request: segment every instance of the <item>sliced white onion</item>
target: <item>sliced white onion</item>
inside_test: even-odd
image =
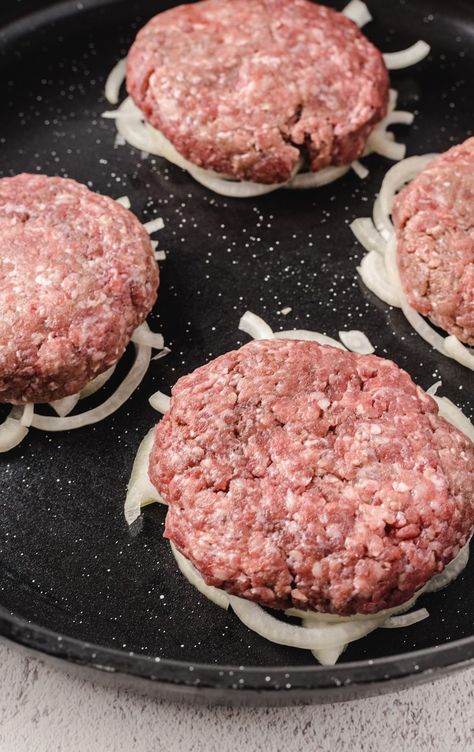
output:
[[[389,305],[396,306],[400,306],[400,296],[388,279],[384,260],[376,251],[372,251],[363,257],[360,265],[357,269],[362,280],[368,289],[372,291],[379,298]]]
[[[394,234],[387,246],[385,253],[385,262],[388,276],[391,282],[393,288],[397,293],[399,300],[398,304],[401,308],[406,318],[416,332],[429,344],[441,354],[445,355],[444,337],[438,334],[426,320],[416,311],[410,306],[404,293],[399,274],[396,258],[396,240]]]
[[[437,391],[442,384],[442,380],[440,380],[436,382],[431,386],[426,391],[427,394],[434,397],[436,395]]]
[[[405,50],[389,53],[385,53],[383,56],[386,67],[390,70],[402,69],[416,64],[428,56],[431,48],[426,42],[420,40]]]
[[[406,145],[394,141],[385,131],[375,128],[370,135],[367,142],[367,145],[371,152],[374,152],[389,159],[396,161],[399,161],[404,159],[406,152]]]
[[[393,160],[399,161],[404,158],[406,151],[406,146],[395,141],[394,134],[386,129],[391,125],[398,124],[411,124],[414,119],[413,113],[395,110],[398,94],[396,90],[390,89],[387,115],[376,125],[368,139],[364,155],[374,152]]]
[[[382,122],[385,128],[390,125],[399,124],[411,125],[413,122],[415,117],[412,112],[398,110],[394,110],[388,113]]]
[[[368,176],[369,172],[369,171],[360,161],[356,160],[351,163],[351,167],[360,179],[364,179]]]
[[[436,592],[444,588],[457,578],[466,567],[468,563],[470,554],[470,542],[468,541],[453,560],[446,566],[442,572],[432,578],[427,584],[424,589],[424,593],[431,593]]]
[[[151,358],[152,361],[155,361],[167,356],[170,352],[171,354],[171,349],[165,346],[162,350]]]
[[[471,348],[467,347],[451,334],[444,339],[444,348],[447,355],[469,369],[474,370],[474,353]]]
[[[153,446],[154,434],[154,427],[146,435],[139,447],[135,458],[128,486],[124,509],[124,515],[127,522],[130,526],[140,516],[142,507],[152,503],[165,503],[149,479],[148,470],[150,454]]]
[[[6,452],[17,446],[28,434],[29,428],[21,422],[25,413],[26,405],[22,406],[17,406],[13,407],[8,416],[0,426],[0,453]]]
[[[347,349],[341,343],[332,338],[314,331],[297,329],[274,332],[264,320],[249,311],[247,311],[241,318],[239,324],[239,329],[245,332],[255,340],[262,339],[271,339],[275,338],[285,340],[285,339],[315,341],[323,345],[329,345],[343,350]]]
[[[422,171],[432,159],[438,155],[434,154],[426,154],[428,155],[410,157],[391,167],[386,174],[382,183],[379,195],[374,205],[374,225],[387,241],[393,233],[393,226],[390,217],[392,208],[393,200],[397,192],[407,183]]]
[[[67,415],[73,410],[80,398],[80,394],[78,393],[50,402],[49,405],[54,409],[58,416],[63,417]]]
[[[273,642],[283,645],[311,650],[317,650],[337,647],[361,638],[378,627],[381,623],[379,618],[371,617],[358,621],[352,621],[335,624],[322,623],[318,625],[314,624],[307,628],[288,624],[277,619],[266,612],[257,604],[235,596],[229,595],[230,604],[234,612],[247,627],[261,636]]]
[[[137,344],[146,345],[154,349],[161,350],[164,348],[164,339],[162,334],[153,332],[149,329],[148,324],[144,323],[137,327],[131,336],[131,341]]]
[[[305,620],[328,623],[329,624],[337,624],[345,622],[359,621],[363,621],[369,618],[377,618],[382,623],[393,616],[406,612],[415,604],[417,599],[424,591],[423,588],[416,593],[407,601],[397,606],[381,610],[375,614],[371,615],[361,614],[356,614],[349,616],[340,616],[335,614],[313,611],[304,611],[294,608],[286,610],[285,615],[292,616]]]
[[[335,665],[337,661],[340,656],[348,645],[344,644],[336,647],[311,651],[313,656],[320,664],[324,666],[328,666]]]
[[[27,428],[31,426],[34,414],[34,403],[28,403],[24,405],[23,412],[20,419],[20,423]]]
[[[392,206],[395,195],[403,186],[419,174],[426,166],[430,162],[438,155],[435,154],[426,154],[419,157],[409,157],[390,168],[383,180],[379,195],[374,205],[374,222],[376,227],[387,240],[387,235],[393,235],[393,226],[390,217],[392,210]]]
[[[439,397],[435,394],[433,398],[434,398],[438,405],[440,415],[463,433],[474,442],[474,427],[470,420],[464,414],[453,402],[446,397]]]
[[[167,413],[170,408],[171,398],[167,395],[161,392],[162,391],[157,391],[149,398],[149,402],[152,408],[163,415]]]
[[[158,250],[160,251],[155,251],[155,259],[158,261],[165,261],[166,259],[166,252],[163,250]]]
[[[382,254],[385,248],[386,242],[379,232],[377,230],[371,218],[365,217],[356,219],[350,224],[350,228],[357,239],[368,252],[373,251]]]
[[[361,28],[372,20],[372,17],[366,4],[360,0],[351,0],[348,4],[341,12],[355,23]]]
[[[192,168],[187,168],[190,175],[198,182],[205,187],[222,196],[236,198],[248,198],[268,194],[286,185],[285,183],[263,184],[254,183],[249,181],[232,181],[225,179],[203,174],[203,171],[197,171]]]
[[[247,310],[240,319],[238,328],[248,334],[255,340],[262,339],[274,339],[274,333],[268,324],[261,318]]]
[[[276,332],[274,333],[274,337],[280,339],[286,339],[310,341],[315,341],[322,345],[328,345],[343,350],[347,349],[339,342],[332,338],[314,331],[306,330],[298,330],[288,330]]]
[[[84,387],[81,392],[49,403],[50,405],[60,417],[64,417],[70,414],[79,401],[92,395],[98,391],[110,378],[116,369],[116,364],[113,365],[97,376]]]
[[[125,79],[126,73],[126,68],[127,58],[119,60],[110,73],[106,81],[105,88],[105,96],[108,102],[114,105],[118,104],[120,89]]]
[[[114,372],[116,368],[116,362],[106,370],[97,376],[82,389],[80,395],[80,399],[84,399],[94,394],[110,379]]]
[[[426,342],[443,355],[446,355],[444,344],[444,337],[438,334],[426,320],[416,311],[409,305],[404,295],[401,298],[401,308],[406,318],[413,328]]]
[[[59,431],[72,430],[98,422],[112,414],[124,404],[142,381],[147,371],[151,357],[151,347],[135,344],[136,354],[135,362],[124,380],[113,394],[102,404],[97,407],[74,416],[60,417],[52,417],[34,414],[32,423],[34,427],[47,431]]]
[[[172,542],[170,542],[171,548],[179,569],[185,578],[200,592],[207,598],[218,606],[226,610],[228,608],[230,596],[220,589],[207,585],[200,574],[190,561],[183,556],[177,549]]]
[[[101,117],[108,118],[113,118],[120,136],[133,147],[139,150],[151,153],[159,153],[149,147],[153,145],[149,130],[142,120],[142,113],[136,106],[131,98],[127,97],[121,104],[115,112],[103,112]]]
[[[161,217],[142,224],[145,229],[150,235],[164,228],[164,222]]]
[[[404,628],[417,623],[429,617],[429,613],[426,608],[422,608],[415,611],[397,616],[393,616],[386,620],[381,626],[383,628]]]
[[[131,208],[131,203],[129,197],[125,195],[116,199],[116,202],[123,206],[124,208],[129,209]]]
[[[361,330],[350,330],[346,331],[339,331],[339,337],[341,341],[347,349],[353,352],[365,355],[371,354],[375,352],[375,349],[366,335]]]
[[[330,166],[316,172],[302,172],[297,174],[286,184],[278,187],[284,187],[292,189],[309,189],[326,185],[335,181],[347,173],[351,169],[351,165],[344,165],[342,166]]]

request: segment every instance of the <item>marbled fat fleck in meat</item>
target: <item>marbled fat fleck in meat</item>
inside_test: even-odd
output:
[[[373,126],[386,115],[389,79],[381,54],[349,19],[329,8],[304,0],[206,0],[193,4],[180,6],[158,14],[140,31],[128,55],[127,89],[151,125],[162,132],[185,158],[195,164],[239,179],[267,183],[283,182],[289,178],[303,155],[313,171],[332,165],[348,164],[361,155]]]
[[[396,198],[393,207],[393,217],[397,238],[397,254],[401,280],[409,302],[418,312],[431,318],[433,322],[468,345],[474,345],[474,137],[452,148],[432,161]]]
[[[312,609],[339,614],[372,613],[404,602],[457,554],[474,527],[474,444],[437,414],[437,404],[392,362],[371,355],[363,356],[308,341],[257,341],[222,356],[179,380],[172,391],[171,409],[157,426],[149,468],[150,478],[169,505],[165,533],[202,574],[207,583],[270,607]]]
[[[134,215],[112,199],[94,193],[73,180],[56,177],[23,174],[0,180],[0,402],[22,403],[51,401],[79,391],[89,381],[117,361],[124,351],[134,330],[146,317],[156,299],[158,271],[148,234]]]

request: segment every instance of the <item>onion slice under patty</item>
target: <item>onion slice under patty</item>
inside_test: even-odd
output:
[[[124,509],[124,515],[127,522],[130,525],[140,517],[142,507],[152,503],[164,503],[161,497],[149,479],[148,472],[149,457],[153,446],[154,434],[154,427],[147,434],[139,446],[134,462],[128,485],[128,489]]]
[[[28,427],[21,422],[27,406],[25,405],[20,407],[14,407],[4,421],[0,426],[0,453],[8,451],[19,445],[28,433]]]
[[[122,85],[125,79],[127,59],[123,58],[118,61],[111,71],[106,81],[105,88],[105,97],[109,103],[114,105],[118,104],[120,91]]]
[[[119,409],[131,396],[143,379],[148,369],[151,357],[151,346],[135,344],[136,355],[135,360],[130,371],[114,393],[103,403],[97,407],[86,411],[78,415],[62,417],[53,417],[35,414],[31,425],[45,431],[58,431],[73,430],[99,422]]]
[[[373,208],[373,220],[367,217],[355,219],[350,226],[357,239],[368,252],[363,258],[357,270],[366,287],[387,304],[400,308],[413,329],[430,345],[441,354],[454,360],[469,369],[474,371],[474,350],[461,342],[453,335],[441,336],[432,325],[409,304],[402,286],[396,258],[396,234],[391,218],[391,213],[394,199],[398,191],[421,172],[437,155],[428,153],[427,155],[409,157],[390,168],[383,179],[380,191]]]

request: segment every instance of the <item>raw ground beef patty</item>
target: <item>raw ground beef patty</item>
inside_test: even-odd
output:
[[[395,199],[392,212],[397,238],[397,253],[400,276],[409,303],[420,313],[431,318],[434,323],[463,342],[474,346],[474,137],[452,148],[432,161]]]
[[[316,171],[326,166],[348,164],[361,155],[373,126],[386,115],[389,81],[387,71],[381,54],[348,18],[332,9],[304,0],[205,0],[194,4],[180,6],[156,15],[139,33],[128,55],[127,89],[149,123],[164,134],[184,157],[195,164],[239,179],[271,184],[288,180],[303,156],[311,170]]]
[[[115,362],[122,354],[134,330],[146,317],[156,298],[158,271],[148,234],[134,215],[112,199],[96,194],[71,179],[22,174],[0,181],[0,401],[16,403],[52,401],[77,392],[88,382]]]
[[[179,380],[173,390],[170,410],[157,426],[149,469],[151,481],[169,505],[165,533],[201,573],[207,583],[270,607],[312,609],[339,614],[372,613],[404,602],[458,553],[474,527],[474,444],[437,414],[437,404],[392,362],[371,355],[363,356],[306,341],[256,341],[222,356]]]

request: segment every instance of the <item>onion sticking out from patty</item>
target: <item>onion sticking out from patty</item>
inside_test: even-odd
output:
[[[80,399],[80,392],[60,399],[53,401],[49,403],[59,417],[64,417],[69,414],[73,410]]]
[[[10,450],[17,446],[25,438],[28,433],[28,427],[21,422],[26,409],[27,405],[19,407],[14,407],[4,421],[0,426],[0,452],[5,452]]]
[[[248,310],[240,319],[238,328],[248,334],[254,339],[273,339],[273,332],[270,326],[259,317]]]
[[[437,155],[428,153],[427,155],[410,157],[391,167],[383,179],[380,191],[373,208],[373,220],[367,217],[355,219],[350,226],[353,233],[368,253],[363,258],[357,270],[366,287],[388,305],[401,308],[405,317],[417,334],[442,355],[450,358],[469,369],[474,371],[474,350],[461,342],[453,335],[443,336],[409,304],[401,283],[396,257],[396,234],[391,218],[391,213],[394,199],[399,190],[419,174]]]
[[[126,75],[126,67],[127,61],[125,57],[116,63],[106,80],[105,89],[105,99],[111,104],[116,105],[119,101],[120,90]]]
[[[429,613],[425,607],[412,612],[390,617],[390,618],[380,626],[383,628],[403,628],[417,623],[429,617]]]
[[[438,404],[439,414],[463,433],[474,442],[474,427],[472,423],[454,403],[446,397],[441,397],[434,395],[433,397]]]
[[[150,405],[158,412],[165,414],[169,410],[170,406],[171,398],[165,394],[159,391],[158,391],[149,398]]]
[[[129,209],[131,208],[131,203],[129,197],[125,195],[116,199],[116,202],[123,206],[124,208]]]
[[[339,337],[341,341],[347,349],[353,352],[365,355],[371,354],[375,352],[375,349],[366,335],[362,332],[358,330],[351,330],[347,331],[339,331]]]
[[[164,340],[163,335],[152,332],[146,324],[142,324],[136,329],[132,335],[131,340],[134,343],[148,346],[161,351],[164,347]]]
[[[361,28],[372,20],[372,17],[366,4],[360,0],[351,0],[344,8],[342,11],[343,14],[355,23]]]
[[[157,231],[163,229],[164,225],[163,219],[160,217],[145,223],[143,225],[146,230],[150,235]]]
[[[430,54],[430,46],[425,42],[420,40],[409,47],[403,50],[395,52],[383,54],[384,60],[388,70],[395,70],[407,68],[420,62]]]
[[[455,336],[451,335],[444,339],[444,349],[447,354],[461,364],[474,371],[474,353],[471,348],[469,348],[458,340]]]
[[[128,489],[125,503],[124,512],[126,521],[130,525],[140,517],[142,507],[152,503],[164,503],[162,499],[149,479],[148,472],[148,468],[150,453],[153,445],[154,435],[154,427],[147,434],[139,446],[134,462],[128,485]]]
[[[226,592],[215,587],[207,585],[198,571],[178,550],[171,541],[170,546],[180,571],[187,580],[202,594],[209,600],[218,606],[226,610],[230,602],[230,598]]]
[[[64,417],[52,417],[35,414],[31,425],[45,431],[56,431],[73,430],[99,422],[115,412],[127,401],[142,381],[147,371],[151,358],[151,346],[135,344],[136,357],[131,369],[123,381],[112,395],[103,403],[97,407],[86,411],[77,415]]]

